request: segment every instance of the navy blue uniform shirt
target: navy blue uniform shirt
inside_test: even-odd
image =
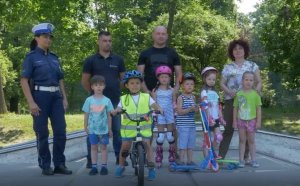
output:
[[[120,89],[120,73],[125,72],[125,69],[124,62],[123,58],[119,56],[114,54],[110,54],[110,56],[106,58],[105,58],[98,53],[87,58],[84,63],[83,69],[83,73],[86,73],[91,75],[91,77],[95,75],[100,75],[104,77],[106,82],[106,86],[103,92],[103,94],[111,100],[114,106],[117,105],[120,99],[121,92]]]
[[[28,53],[23,63],[23,67],[21,75],[21,77],[22,77],[34,80],[34,85],[47,86],[59,86],[59,80],[64,78],[64,76],[60,66],[60,63],[58,58],[54,53],[50,52],[46,54],[44,50],[38,47],[37,46],[34,50]]]

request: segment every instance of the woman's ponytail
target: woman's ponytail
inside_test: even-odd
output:
[[[30,49],[31,51],[35,49],[37,46],[37,41],[34,39],[33,39],[30,44]]]

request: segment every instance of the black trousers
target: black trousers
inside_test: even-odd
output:
[[[232,125],[233,123],[233,99],[229,99],[231,100],[225,100],[224,109],[224,118],[227,124],[226,123],[225,129],[223,133],[223,139],[220,144],[219,151],[219,155],[224,158],[225,158],[229,148],[234,131],[234,129]],[[244,158],[247,159],[249,158],[249,146],[247,140],[246,142],[246,146]]]

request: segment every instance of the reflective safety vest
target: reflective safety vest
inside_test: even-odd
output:
[[[137,106],[134,102],[132,97],[128,94],[121,96],[121,101],[123,110],[124,109],[126,109],[126,111],[132,119],[138,119],[146,114],[150,111],[150,95],[145,93],[140,93],[138,102]],[[130,120],[129,120],[125,114],[122,114],[121,127],[120,133],[122,138],[133,138],[137,136],[137,123]],[[151,137],[152,133],[151,127],[152,123],[152,117],[150,116],[148,121],[146,121],[140,122],[140,132],[143,137]]]

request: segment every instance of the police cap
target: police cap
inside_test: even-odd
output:
[[[37,25],[35,25],[32,29],[32,31],[34,35],[47,34],[52,34],[53,30],[54,30],[54,26],[50,23],[41,23]]]

